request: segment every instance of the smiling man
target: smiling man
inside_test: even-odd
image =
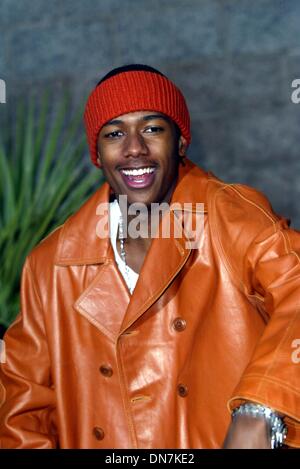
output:
[[[294,346],[300,336],[299,302],[300,288],[300,235],[289,228],[285,220],[276,215],[263,195],[246,186],[226,184],[198,167],[185,157],[191,139],[189,113],[182,93],[167,77],[149,66],[132,65],[113,70],[101,80],[89,96],[84,117],[92,162],[103,171],[106,181],[75,214],[36,247],[27,258],[22,278],[20,314],[5,336],[6,362],[1,367],[0,408],[0,439],[2,448],[222,448],[271,448],[286,445],[300,448],[300,370]],[[156,220],[156,231],[146,230],[146,236],[126,229],[135,216],[133,208],[138,205],[147,228],[153,223],[152,204],[168,207]],[[200,217],[203,222],[197,232],[196,245],[190,229]],[[161,228],[166,218],[172,229],[163,237]],[[98,233],[99,222],[109,221],[109,230]]]

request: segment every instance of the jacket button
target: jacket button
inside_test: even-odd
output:
[[[112,366],[106,365],[101,365],[99,369],[102,375],[106,377],[111,377],[113,375],[113,371],[111,367]]]
[[[100,427],[94,427],[93,430],[94,436],[95,436],[97,440],[102,440],[104,437],[104,432],[102,428]]]
[[[186,321],[183,319],[179,317],[176,317],[173,322],[173,326],[176,331],[181,332],[185,330],[186,326]]]
[[[179,396],[184,397],[186,397],[188,394],[188,388],[187,386],[183,384],[179,384],[177,387],[177,389]]]

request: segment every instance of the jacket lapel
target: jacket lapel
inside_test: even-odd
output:
[[[114,260],[114,256],[108,233],[108,215],[110,188],[106,182],[98,189],[76,213],[68,219],[62,228],[58,244],[55,260],[55,264],[59,266],[68,266],[75,265],[79,266],[98,265],[99,271],[87,288],[80,292],[78,297],[73,306],[76,311],[83,316],[114,342],[117,338],[122,321],[130,300],[130,296]]]
[[[74,308],[114,342],[117,340],[124,315],[128,307],[130,300],[130,294],[122,279],[117,267],[113,262],[109,261],[102,265],[99,273],[89,287],[83,292],[75,303]]]
[[[175,238],[173,235],[168,238],[155,238],[153,239],[146,257],[135,289],[132,296],[123,320],[120,332],[121,334],[132,325],[144,312],[148,310],[163,293],[187,261],[191,251],[189,245],[189,241],[184,235],[180,238]],[[172,211],[170,214],[170,232],[173,233],[174,224],[179,223],[176,219],[176,217]]]

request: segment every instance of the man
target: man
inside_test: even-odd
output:
[[[261,448],[280,447],[282,442],[293,447],[300,447],[300,368],[295,347],[300,336],[299,298],[300,292],[299,235],[273,213],[268,201],[259,193],[246,186],[226,184],[192,164],[185,156],[191,136],[188,110],[182,94],[170,80],[152,67],[134,65],[112,70],[90,94],[84,114],[91,157],[94,164],[103,170],[107,182],[62,226],[41,242],[27,258],[22,276],[21,313],[5,336],[7,359],[1,370],[0,446],[7,448],[218,448]],[[131,209],[137,205],[146,208],[139,219],[149,237],[129,228],[136,216]],[[157,217],[151,232],[152,207],[155,202],[170,207]],[[201,229],[191,230],[199,218]],[[164,226],[173,228],[165,237]],[[109,232],[104,227],[109,218]]]

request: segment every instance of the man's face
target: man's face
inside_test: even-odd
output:
[[[102,128],[98,137],[98,161],[102,168],[107,181],[117,195],[127,195],[129,203],[139,202],[148,205],[155,202],[169,201],[175,186],[178,172],[179,156],[183,156],[186,148],[186,140],[182,136],[178,139],[174,123],[165,115],[155,111],[138,111],[121,115],[106,123]]]

